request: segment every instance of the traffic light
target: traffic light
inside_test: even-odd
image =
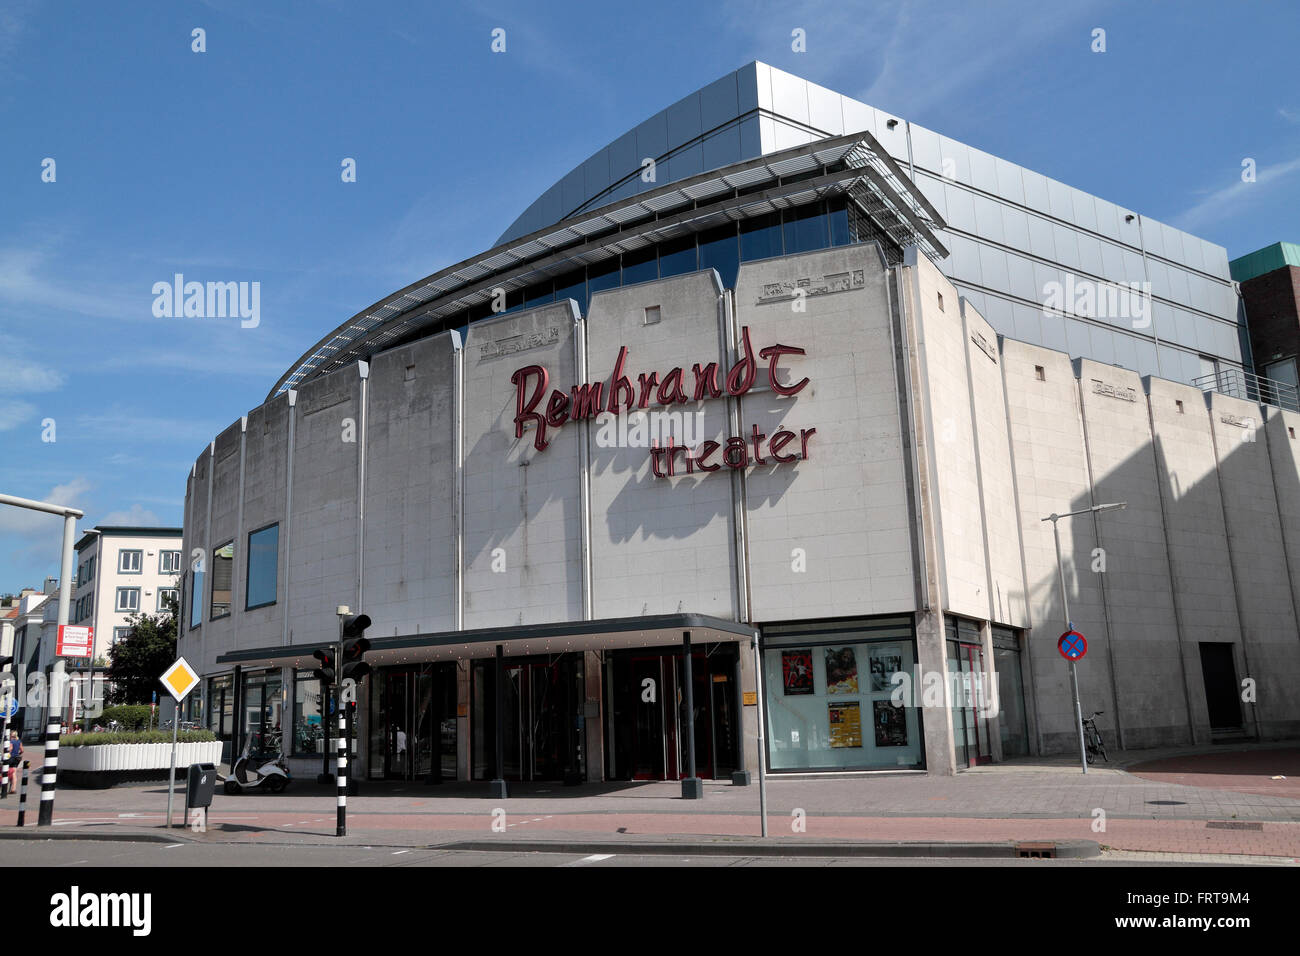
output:
[[[313,655],[320,663],[320,667],[313,672],[314,676],[325,686],[331,685],[335,682],[336,674],[336,664],[334,650],[330,648],[314,650]]]
[[[370,643],[363,633],[371,625],[371,619],[365,614],[344,616],[343,620],[342,635],[343,639],[340,657],[340,680],[352,679],[359,682],[370,670],[370,665],[364,662],[363,657],[370,647]]]

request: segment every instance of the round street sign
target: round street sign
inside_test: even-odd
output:
[[[1082,659],[1087,653],[1087,641],[1081,633],[1071,630],[1062,634],[1058,641],[1058,650],[1064,658],[1073,662]]]
[[[9,696],[0,701],[0,716],[7,717],[12,717],[18,712],[18,702],[14,697]]]

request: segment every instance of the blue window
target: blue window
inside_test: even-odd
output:
[[[658,278],[657,249],[652,245],[623,255],[623,270],[622,285],[629,285]]]
[[[697,270],[697,259],[694,235],[689,235],[665,243],[659,248],[660,278],[691,273]]]
[[[251,609],[274,604],[277,599],[278,545],[278,523],[250,533],[248,543],[248,563],[246,595],[246,608]]]
[[[618,258],[614,257],[604,263],[589,267],[588,274],[588,299],[584,306],[585,311],[591,297],[600,291],[617,287],[620,283]]]
[[[582,310],[586,312],[587,299],[585,273],[581,270],[563,275],[556,279],[555,301],[562,302],[566,299],[572,298],[577,302]]]
[[[832,246],[838,246],[850,244],[851,240],[847,210],[842,200],[828,202],[829,210],[828,214],[830,233],[830,241]]]
[[[202,620],[202,597],[204,586],[205,571],[195,568],[192,573],[190,595],[190,628],[194,629],[200,627]]]
[[[551,280],[547,280],[543,283],[527,287],[523,291],[524,304],[527,309],[536,306],[551,303],[554,299]]]
[[[784,254],[787,255],[821,249],[826,247],[828,243],[826,218],[821,214],[820,203],[814,203],[794,209],[789,209],[784,212]]]
[[[740,257],[742,262],[775,257],[782,255],[782,241],[780,219],[778,212],[741,222],[740,231]]]
[[[739,249],[736,225],[730,224],[701,233],[699,237],[699,269],[713,268],[717,270],[725,288],[734,288],[738,272],[739,258]]]

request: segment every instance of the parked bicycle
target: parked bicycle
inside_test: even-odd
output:
[[[1099,711],[1082,720],[1086,757],[1087,761],[1092,764],[1098,757],[1108,763],[1108,758],[1105,750],[1102,736],[1096,725],[1096,718],[1105,713]]]

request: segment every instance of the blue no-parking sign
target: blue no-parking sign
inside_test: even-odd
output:
[[[1080,660],[1087,654],[1087,642],[1082,634],[1074,630],[1070,630],[1061,635],[1058,641],[1058,650],[1064,658],[1073,662]]]

